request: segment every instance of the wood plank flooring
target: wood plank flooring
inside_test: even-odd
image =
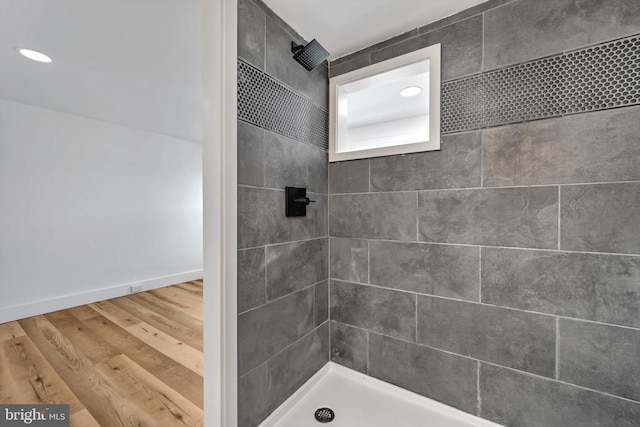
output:
[[[70,426],[85,427],[100,426],[104,427],[137,426],[141,427],[180,426],[203,426],[203,382],[202,281],[194,281],[7,323],[0,324],[0,403],[45,404],[70,404]]]

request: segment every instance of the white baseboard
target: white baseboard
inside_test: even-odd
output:
[[[0,323],[2,323],[82,305],[131,294],[131,286],[141,286],[141,291],[145,291],[189,281],[202,279],[203,275],[203,270],[197,270],[169,276],[165,276],[142,281],[123,284],[105,288],[89,290],[89,291],[55,297],[7,307],[0,308]]]

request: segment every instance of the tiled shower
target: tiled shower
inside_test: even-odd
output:
[[[291,59],[290,41],[302,42],[299,35],[258,0],[239,0],[239,352],[240,426],[255,426],[329,360],[507,426],[638,426],[640,421],[640,4],[634,0],[491,0],[443,20],[418,28],[308,72]],[[327,78],[436,43],[442,43],[442,145],[440,151],[326,164]],[[305,186],[315,201],[306,218],[284,218],[284,186]]]
[[[292,40],[301,43],[303,38],[260,2],[241,0],[239,4],[238,73],[239,96],[238,101],[238,282],[239,426],[256,426],[329,360],[328,287],[328,240],[327,211],[328,186],[327,135],[328,69],[323,65],[309,72],[293,61],[290,49]],[[285,186],[306,187],[308,197],[316,202],[307,207],[307,217],[285,218]]]

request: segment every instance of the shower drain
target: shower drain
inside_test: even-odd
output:
[[[335,417],[335,413],[332,409],[325,407],[323,407],[316,410],[314,415],[316,420],[321,423],[327,423],[333,421]]]

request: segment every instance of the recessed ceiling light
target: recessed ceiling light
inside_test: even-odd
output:
[[[422,88],[417,86],[410,86],[412,87],[408,87],[401,90],[400,94],[405,97],[413,97],[419,95],[422,90]]]
[[[16,48],[17,51],[24,56],[32,60],[45,63],[49,63],[53,60],[48,56],[40,52],[34,50],[22,48]]]

